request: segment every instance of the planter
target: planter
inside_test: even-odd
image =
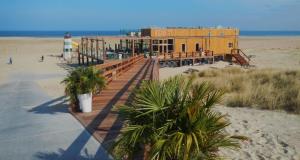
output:
[[[87,113],[92,111],[92,93],[89,93],[85,94],[80,94],[78,95],[79,105],[82,112]]]

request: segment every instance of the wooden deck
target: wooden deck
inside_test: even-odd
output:
[[[125,71],[116,78],[112,79],[109,77],[110,82],[104,90],[98,95],[93,95],[93,111],[90,113],[85,113],[71,112],[86,128],[98,141],[102,143],[106,149],[111,143],[118,135],[122,127],[122,120],[118,114],[118,106],[124,104],[128,103],[132,98],[133,94],[131,94],[133,90],[139,86],[142,80],[157,79],[158,73],[158,67],[154,67],[158,62],[153,59],[137,58],[129,63],[133,62],[129,69],[124,70],[122,69],[116,69],[121,70]],[[128,66],[129,62],[127,62],[124,66]],[[157,68],[157,71],[153,70]]]

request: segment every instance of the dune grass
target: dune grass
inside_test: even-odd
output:
[[[225,97],[223,101],[227,106],[236,107],[251,107],[263,109],[278,110],[285,110],[285,111],[300,114],[300,71],[286,71],[270,69],[254,69],[246,70],[239,68],[226,68],[224,69],[211,69],[203,71],[193,73],[197,78],[198,81],[209,81],[214,84],[217,88],[221,88],[226,92]]]

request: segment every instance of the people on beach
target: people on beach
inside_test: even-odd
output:
[[[9,60],[9,64],[13,64],[12,57],[10,57]]]
[[[41,57],[41,62],[45,61],[44,60],[44,56]]]

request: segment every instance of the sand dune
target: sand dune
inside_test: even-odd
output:
[[[242,143],[242,149],[239,151],[222,150],[222,154],[228,159],[247,160],[257,159],[262,160],[266,159],[299,160],[300,158],[300,115],[293,115],[282,112],[261,110],[242,108],[231,108],[224,106],[218,106],[217,110],[227,115],[232,124],[227,130],[230,133],[248,136],[251,140],[247,142]],[[270,68],[282,70],[292,69],[296,70],[300,69],[300,37],[240,37],[240,46],[247,55],[251,55],[251,65],[258,69],[265,68]],[[160,68],[160,78],[165,79],[174,75],[183,74],[186,70],[190,69],[205,70],[211,68],[224,68],[232,66],[225,62],[218,62],[214,64],[194,66],[187,66],[175,68]]]

